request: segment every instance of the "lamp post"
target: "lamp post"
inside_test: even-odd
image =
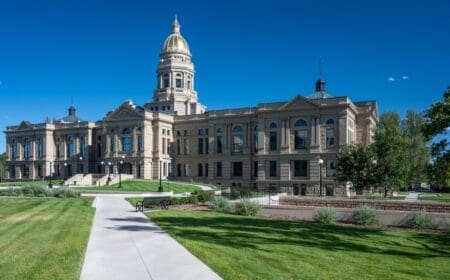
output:
[[[83,159],[83,158],[81,155],[78,159],[78,173],[80,173],[81,169],[81,162]]]
[[[67,169],[67,165],[68,165],[66,161],[64,164],[64,180],[68,179],[67,178],[67,172],[68,174]]]
[[[159,172],[160,170],[159,174],[160,172],[159,176],[160,174],[159,179],[160,179],[159,182],[159,190],[157,191],[162,192],[163,192],[162,181],[162,163],[163,159],[161,156],[159,160],[160,160]]]
[[[49,183],[48,187],[51,188],[53,187],[52,182],[52,169],[53,161],[50,160],[49,162],[50,166],[50,170]]]
[[[119,176],[119,188],[123,187],[122,186],[121,173],[122,175],[123,169],[123,165],[125,157],[126,156],[122,156],[122,159],[120,161]]]
[[[105,162],[103,161],[101,161],[101,165],[103,170],[103,174],[107,173],[106,172],[105,167]],[[102,173],[102,170],[100,170],[100,173]]]
[[[112,162],[108,162],[108,186],[111,180],[111,168]]]
[[[322,166],[324,162],[323,159],[319,158],[318,162],[319,166],[319,172],[320,184],[319,188],[320,186],[319,193],[320,191],[320,196],[321,198],[323,194],[322,189]]]

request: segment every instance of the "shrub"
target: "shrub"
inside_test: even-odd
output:
[[[80,193],[76,190],[72,189],[68,187],[60,187],[62,188],[54,189],[53,188],[53,193],[55,197],[62,198],[79,197],[80,195]]]
[[[214,192],[212,191],[210,191],[198,190],[193,193],[197,196],[198,202],[205,203],[211,200]]]
[[[367,226],[372,225],[377,225],[381,223],[380,219],[378,217],[377,213],[375,209],[367,205],[363,205],[361,206],[356,208],[354,212],[353,213],[353,220],[354,220],[356,224]]]
[[[241,199],[235,206],[235,213],[240,215],[249,216],[254,216],[258,214],[260,210],[260,205],[256,202],[254,202],[248,199]]]
[[[216,196],[211,200],[210,209],[211,209],[216,212],[229,213],[231,209],[231,205],[229,200],[227,198],[220,196]]]
[[[50,197],[54,196],[54,194],[53,190],[43,186],[34,186],[30,187],[34,195],[34,196],[39,197]]]
[[[192,204],[197,204],[198,202],[198,200],[197,196],[193,195],[194,196],[184,197],[171,197],[170,200],[170,205],[175,205]]]
[[[318,222],[325,224],[333,224],[336,222],[337,218],[337,213],[335,208],[329,207],[320,207],[322,208],[315,209],[313,213],[313,219]]]
[[[435,229],[439,227],[440,226],[440,222],[436,219],[434,219],[430,216],[425,213],[427,212],[421,209],[422,210],[415,211],[413,212],[412,217],[409,222],[409,226],[416,229]]]

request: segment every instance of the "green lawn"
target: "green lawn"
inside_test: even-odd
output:
[[[28,198],[0,198],[0,276],[1,280],[12,279],[79,279],[80,274],[94,213],[91,200],[83,199]]]
[[[74,187],[80,190],[103,191],[124,191],[147,192],[157,192],[159,187],[159,181],[132,180],[122,181],[122,186],[123,187],[119,188],[119,184],[115,184],[110,186],[94,187]],[[163,181],[162,185],[164,191],[173,191],[174,193],[193,192],[196,190],[200,190],[200,188],[194,185],[182,184],[175,182],[169,182]]]
[[[209,212],[193,211],[174,211],[150,211],[146,214],[195,255],[203,261],[225,279],[376,279],[448,279],[450,272],[450,235],[446,234],[413,232],[394,230],[385,230],[323,225],[310,222],[298,222],[246,217]]]
[[[48,180],[37,180],[33,181],[24,181],[10,182],[6,182],[0,183],[0,187],[3,186],[48,186],[49,182]],[[52,184],[61,186],[63,184],[63,180],[52,180]]]
[[[450,203],[450,193],[421,193],[419,197],[420,200],[430,200],[439,202],[443,202]]]

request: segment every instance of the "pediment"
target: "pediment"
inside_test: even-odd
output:
[[[294,98],[281,106],[280,107],[279,109],[281,110],[292,109],[314,109],[318,107],[318,105],[312,102],[312,101],[305,97],[299,95]]]
[[[16,129],[16,130],[20,131],[18,130],[32,130],[33,128],[30,122],[26,121],[22,121]]]
[[[144,110],[141,108],[132,104],[131,100],[124,103],[119,107],[115,110],[109,113],[105,118],[106,121],[111,121],[136,119],[140,119],[144,118]]]

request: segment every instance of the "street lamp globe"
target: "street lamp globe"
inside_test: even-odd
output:
[[[324,162],[323,159],[320,158],[318,161],[318,162],[321,166]]]

